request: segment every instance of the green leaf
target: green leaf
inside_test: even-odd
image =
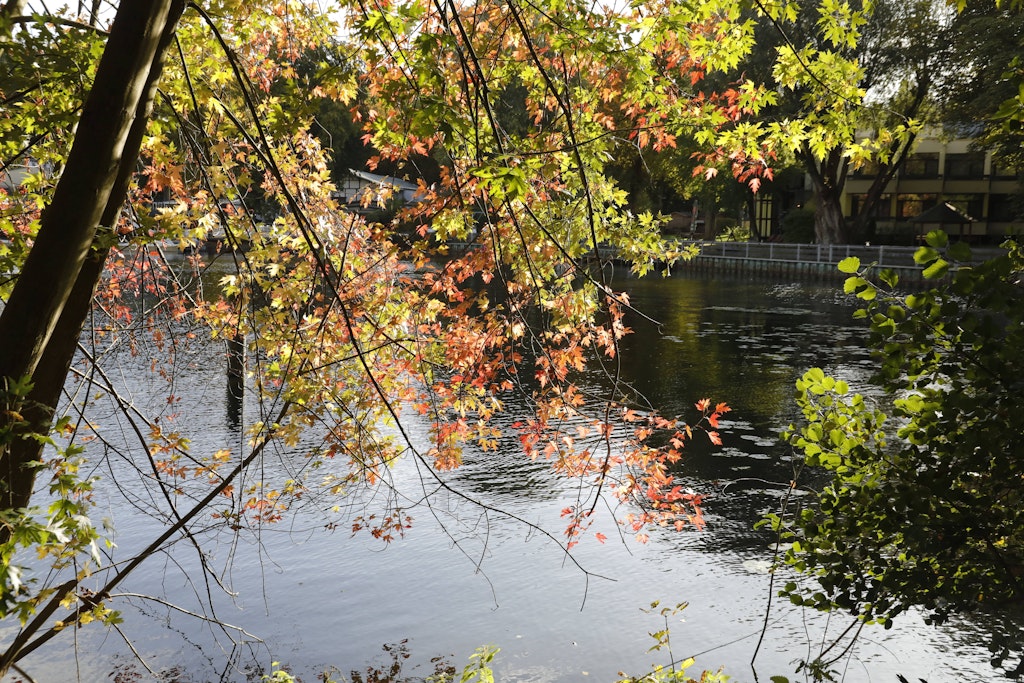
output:
[[[916,264],[921,265],[926,265],[940,258],[940,254],[936,249],[928,247],[920,247],[915,253],[913,258]]]
[[[839,271],[844,273],[851,274],[858,272],[860,268],[860,258],[851,256],[846,258],[839,262],[838,267],[837,265]]]
[[[884,283],[891,288],[895,288],[899,282],[899,276],[893,269],[883,269],[879,274],[879,279]]]
[[[945,275],[948,271],[950,263],[942,259],[938,259],[925,269],[922,274],[925,279],[936,279]]]
[[[874,288],[868,287],[858,292],[857,293],[857,297],[861,299],[866,301],[870,301],[874,300],[877,296],[877,292]]]
[[[948,234],[943,230],[935,230],[928,233],[925,238],[926,244],[937,249],[945,247],[948,243]]]
[[[860,289],[868,286],[868,281],[859,276],[853,276],[846,279],[844,283],[844,292],[848,294],[854,293],[860,290]]]
[[[961,262],[968,262],[971,258],[972,252],[970,246],[965,242],[962,241],[951,244],[947,250],[947,256],[951,259]]]

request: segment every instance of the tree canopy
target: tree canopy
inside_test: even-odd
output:
[[[109,599],[114,587],[172,537],[189,537],[199,521],[242,531],[278,520],[301,498],[332,496],[379,481],[399,456],[422,462],[425,492],[445,485],[441,472],[459,465],[466,447],[491,452],[499,439],[520,443],[523,456],[547,459],[557,473],[583,482],[561,538],[568,550],[588,531],[604,496],[623,503],[615,516],[628,533],[642,534],[647,524],[701,525],[700,497],[681,488],[671,468],[696,428],[711,436],[725,405],[701,400],[694,422],[655,413],[615,379],[626,300],[586,264],[610,245],[641,274],[675,257],[652,216],[634,216],[623,208],[624,195],[603,173],[611,135],[631,136],[640,146],[670,146],[679,130],[718,116],[724,105],[707,95],[695,100],[659,75],[673,68],[698,81],[706,69],[731,66],[749,38],[729,8],[636,7],[617,11],[573,5],[451,5],[414,2],[336,7],[345,31],[310,4],[224,1],[202,7],[171,1],[119,4],[111,15],[33,14],[24,2],[3,4],[1,148],[6,169],[31,158],[34,172],[2,196],[2,265],[0,469],[3,473],[2,616],[21,621],[0,662],[5,671],[73,625],[119,619]],[[258,396],[260,410],[243,424],[249,440],[242,448],[191,448],[187,405],[170,414],[144,415],[107,380],[106,351],[126,345],[151,350],[151,371],[168,379],[167,404],[174,407],[175,358],[197,334],[225,340],[231,370]],[[410,173],[422,158],[436,158],[442,173],[400,219],[433,236],[405,253],[392,242],[392,229],[340,209],[325,154],[310,123],[327,99],[349,104],[362,88],[358,113],[381,163]],[[102,437],[87,408],[97,395],[116,405],[136,444],[118,452],[132,464],[164,529],[141,553],[113,564],[90,514],[90,477],[83,474],[82,440]],[[203,253],[178,263],[172,252],[200,247],[214,238],[233,267],[212,292],[200,278],[209,260]],[[321,67],[312,81],[302,59],[337,47],[338,34],[348,34],[356,70]],[[386,516],[351,520],[385,541],[405,531],[410,518],[396,505]],[[257,475],[278,444],[307,460],[282,481]],[[534,412],[502,429],[493,420],[511,393],[527,397]],[[428,246],[453,239],[473,241],[464,255],[436,255]],[[586,363],[597,363],[607,379],[598,390],[578,383]],[[530,123],[509,128],[501,106],[525,109]],[[28,548],[52,564],[39,570],[19,559]],[[427,424],[427,435],[412,435],[409,420]]]
[[[862,100],[861,67],[848,56],[866,19],[858,8],[827,0],[816,11],[822,45],[784,44],[774,68],[780,83],[816,103],[803,120],[756,120],[778,97],[771,84],[710,76],[735,73],[754,44],[757,16],[783,27],[798,19],[794,2],[631,3],[339,2],[326,14],[317,2],[220,0],[202,5],[158,0],[50,12],[44,4],[10,0],[0,5],[0,161],[5,171],[24,164],[29,174],[0,192],[0,555],[3,559],[0,616],[21,625],[0,656],[2,673],[70,628],[118,618],[111,591],[170,538],[186,538],[205,557],[192,531],[199,521],[244,533],[278,521],[301,499],[327,500],[385,480],[389,467],[403,456],[421,463],[421,497],[448,486],[443,472],[459,466],[467,449],[486,454],[507,441],[581,484],[561,531],[542,530],[570,550],[586,536],[605,540],[598,512],[610,509],[614,528],[643,539],[647,526],[702,526],[701,496],[680,486],[676,470],[685,442],[701,432],[715,444],[726,404],[701,398],[692,417],[659,414],[621,380],[617,365],[629,299],[613,289],[600,265],[612,253],[642,276],[682,256],[661,234],[657,215],[630,212],[626,194],[608,171],[618,143],[662,152],[692,143],[704,149],[697,172],[706,179],[727,174],[756,188],[780,156],[797,149],[828,157],[855,128],[848,103]],[[84,473],[83,440],[104,438],[88,409],[99,397],[117,407],[131,446],[110,449],[132,464],[148,510],[165,527],[140,553],[115,563],[91,515],[91,477]],[[257,398],[258,410],[243,419],[247,442],[223,448],[192,447],[189,410],[174,395],[175,359],[199,336],[225,342],[225,370]],[[374,155],[367,164],[417,183],[416,199],[389,225],[343,209],[315,120],[349,107]],[[148,353],[147,371],[165,380],[167,412],[146,415],[108,379],[107,351],[124,347]],[[389,541],[412,522],[397,502],[385,516],[352,519],[352,527]],[[263,476],[278,447],[302,462],[278,478]],[[508,424],[496,420],[511,396],[523,397],[532,409]],[[202,278],[213,258],[232,265],[215,285]],[[422,238],[407,247],[397,239],[397,225],[412,226]],[[384,185],[365,204],[387,204],[391,190]],[[44,560],[43,568],[24,560],[28,550]]]
[[[1024,46],[1021,29],[1024,13],[1010,3],[990,2],[969,2],[953,20],[949,40],[943,50],[943,61],[958,67],[943,71],[937,83],[937,93],[946,123],[954,124],[974,137],[979,147],[993,150],[998,162],[1006,168],[1020,167],[1022,142],[1020,127],[1021,114],[1020,85],[1023,75],[1020,69],[1019,56]]]
[[[789,3],[786,23],[771,17],[761,17],[756,30],[756,47],[740,66],[754,82],[773,84],[778,99],[757,114],[755,127],[779,159],[778,165],[795,164],[807,174],[813,191],[816,242],[844,243],[862,236],[882,192],[912,148],[923,125],[932,121],[932,90],[939,73],[950,66],[939,48],[949,41],[946,24],[952,9],[931,1],[905,2],[880,1],[837,4],[806,2]],[[868,164],[874,166],[876,179],[864,200],[861,214],[848,226],[840,201],[848,174]]]

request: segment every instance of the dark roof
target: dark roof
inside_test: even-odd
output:
[[[962,213],[955,207],[948,203],[941,203],[925,211],[917,216],[910,218],[910,222],[921,223],[954,224],[974,223],[974,219]]]

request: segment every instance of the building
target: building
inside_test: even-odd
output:
[[[382,203],[395,202],[399,205],[406,205],[422,200],[420,188],[417,184],[394,177],[349,169],[349,175],[340,181],[338,190],[334,197],[352,210],[362,213],[383,209]]]
[[[997,242],[1007,235],[1024,233],[1024,197],[1017,169],[1002,167],[993,160],[991,153],[974,149],[969,138],[945,140],[934,137],[924,136],[887,186],[874,212],[876,230],[879,237],[891,232],[914,229],[908,225],[913,218],[942,202],[949,203],[974,220],[969,224],[941,226],[950,233],[975,242]],[[851,173],[846,182],[842,199],[844,216],[858,217],[865,196],[875,177],[875,170],[868,165]],[[938,226],[915,226],[924,231]]]

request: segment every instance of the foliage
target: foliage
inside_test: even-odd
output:
[[[725,225],[716,239],[718,241],[748,241],[752,238],[749,227],[734,224],[732,221],[725,221]]]
[[[654,601],[644,612],[661,617],[665,628],[649,634],[655,643],[648,651],[659,651],[665,648],[670,662],[669,666],[655,665],[650,672],[638,677],[628,677],[620,679],[619,683],[724,683],[730,678],[722,672],[702,671],[700,679],[694,679],[685,673],[696,662],[692,657],[677,662],[672,652],[670,619],[679,615],[687,607],[686,603],[662,607],[659,601]]]
[[[1022,148],[1020,85],[1024,80],[1019,59],[1024,12],[1010,3],[981,0],[966,3],[953,20],[950,42],[944,47],[943,59],[949,63],[957,63],[960,67],[944,71],[936,84],[945,120],[969,131],[979,146],[992,150],[999,161],[1006,168],[1020,167],[1024,161],[1021,155]]]
[[[470,657],[471,661],[463,670],[458,678],[459,683],[494,683],[495,677],[490,666],[500,649],[490,646],[485,646],[480,648]],[[430,678],[431,683],[454,683],[455,679],[453,673],[442,673]]]
[[[387,644],[383,648],[391,660],[389,664],[381,667],[372,667],[364,672],[352,671],[350,679],[341,679],[347,683],[417,683],[421,681],[428,683],[453,683],[457,680],[461,683],[493,683],[494,679],[491,663],[501,649],[489,646],[481,646],[470,657],[470,663],[466,665],[457,679],[458,671],[442,657],[432,658],[431,662],[434,666],[434,672],[425,678],[407,674],[404,670],[404,660],[409,657],[405,641],[395,644]],[[272,662],[272,673],[263,675],[261,680],[267,683],[296,683],[300,680],[281,667],[280,662]],[[322,683],[338,683],[333,677],[334,671],[325,671],[317,676]]]
[[[791,581],[782,592],[796,604],[850,613],[861,620],[890,626],[894,617],[913,607],[923,608],[930,623],[943,623],[952,614],[1016,604],[1022,597],[1020,575],[1024,560],[1021,430],[1024,417],[1018,396],[1024,319],[1019,279],[1024,257],[1017,243],[1006,243],[1006,254],[979,265],[969,266],[971,251],[965,243],[948,244],[945,233],[933,232],[914,256],[928,279],[945,281],[926,291],[906,294],[891,270],[870,278],[854,256],[838,265],[849,275],[845,288],[866,303],[858,315],[870,323],[870,340],[880,363],[878,377],[892,402],[880,406],[815,368],[796,384],[804,421],[785,435],[810,468],[825,472],[829,480],[811,505],[791,513],[769,515],[768,521],[791,545],[782,558],[785,564],[816,579],[817,588],[803,588]],[[993,635],[993,663],[998,666],[1024,646],[1020,632]]]
[[[799,243],[810,243],[814,241],[815,231],[814,227],[815,221],[814,210],[801,207],[789,211],[781,220],[782,239],[786,242]]]
[[[59,481],[58,526],[77,519],[79,531],[58,533],[8,501],[14,543],[75,558],[31,569],[13,547],[5,557],[3,618],[21,614],[24,627],[0,659],[2,672],[62,632],[109,613],[113,591],[134,569],[179,537],[191,542],[212,583],[218,580],[192,528],[254,534],[305,502],[336,510],[350,492],[388,484],[388,469],[401,457],[417,459],[425,492],[453,488],[446,474],[469,451],[484,457],[510,446],[581,483],[561,533],[543,532],[570,549],[591,531],[599,542],[617,523],[643,541],[647,525],[701,526],[701,497],[680,486],[673,469],[695,431],[720,444],[716,425],[728,406],[700,400],[695,421],[656,414],[619,381],[616,366],[628,302],[589,266],[609,246],[640,275],[677,256],[652,215],[633,215],[605,169],[613,137],[624,137],[641,148],[670,149],[679,135],[698,129],[709,139],[768,94],[750,85],[722,93],[690,91],[709,71],[731,69],[749,45],[750,27],[731,3],[656,3],[608,9],[579,5],[344,3],[329,17],[312,3],[223,0],[203,6],[155,2],[123,4],[88,23],[71,14],[9,15],[2,4],[0,151],[5,162],[30,156],[43,163],[27,181],[0,196],[3,315],[0,342],[19,353],[0,355],[9,392],[0,408],[0,428],[20,430],[18,386],[33,411],[28,427],[0,445],[5,501],[37,498],[29,472],[49,435],[56,444],[44,457]],[[309,124],[326,100],[349,106],[357,95],[365,140],[380,152],[371,164],[410,171],[425,158],[441,160],[438,182],[420,181],[422,200],[396,219],[435,235],[403,252],[392,240],[395,228],[338,209],[326,157]],[[134,468],[119,476],[118,487],[146,492],[143,511],[164,523],[163,530],[129,558],[110,551],[85,588],[81,572],[96,536],[88,520],[88,482],[77,479],[78,448],[91,439],[103,440],[94,457],[120,457]],[[244,416],[245,443],[194,446],[194,409],[174,395],[180,359],[199,338],[226,343],[237,382],[254,397]],[[119,392],[108,352],[129,348],[161,395],[152,413]],[[352,517],[351,528],[390,542],[413,522],[396,495],[385,514]],[[89,114],[111,121],[110,169],[80,152],[102,138],[78,119]],[[113,408],[127,429],[115,439],[92,420],[97,404]],[[109,119],[101,83],[123,97],[132,116]],[[757,145],[727,168],[754,178],[761,168]],[[495,419],[514,396],[533,409],[509,424]],[[362,75],[333,62],[342,33]],[[446,240],[473,238],[473,248],[457,257],[444,252]],[[201,279],[213,260],[231,263],[219,283]],[[263,219],[256,207],[279,207],[278,215]],[[604,378],[595,386],[583,380],[595,368]],[[302,59],[325,55],[314,71]],[[608,496],[612,519],[598,517]],[[367,203],[386,204],[388,188]],[[507,111],[526,111],[526,125]]]
[[[327,157],[327,163],[335,180],[345,177],[350,169],[361,169],[374,151],[363,144],[359,116],[361,91],[355,90],[351,101],[330,95],[332,87],[339,82],[355,81],[359,73],[359,66],[353,59],[354,50],[341,42],[329,39],[321,43],[312,45],[294,61],[295,79],[281,79],[273,85],[271,91],[295,89],[291,97],[308,97],[311,93],[311,123],[309,132],[317,138]]]
[[[694,421],[656,413],[620,381],[617,365],[628,301],[595,265],[612,252],[640,276],[679,256],[650,213],[634,213],[608,169],[618,144],[662,152],[686,143],[711,151],[698,157],[692,176],[705,182],[725,174],[756,189],[777,159],[800,147],[820,156],[848,138],[854,125],[846,105],[863,97],[859,67],[847,54],[866,19],[857,6],[826,0],[815,11],[817,45],[780,47],[774,73],[811,108],[803,120],[767,121],[755,117],[777,101],[776,87],[730,78],[754,43],[755,20],[733,2],[519,3],[342,2],[327,16],[316,3],[226,0],[201,5],[156,0],[121,4],[87,22],[69,12],[20,15],[21,1],[0,4],[0,156],[4,164],[30,156],[41,163],[27,181],[0,196],[1,380],[7,388],[0,410],[2,482],[12,544],[51,551],[56,564],[25,578],[15,546],[6,551],[3,617],[19,615],[25,625],[0,659],[1,672],[69,627],[109,614],[112,590],[174,537],[190,540],[212,583],[217,579],[191,530],[199,524],[254,534],[306,501],[334,510],[350,492],[388,484],[388,469],[402,457],[416,459],[423,477],[421,495],[454,488],[447,474],[470,452],[485,458],[510,445],[580,484],[558,539],[568,551],[588,533],[603,542],[602,522],[644,539],[647,526],[702,526],[701,497],[680,486],[674,471],[686,442],[700,431],[715,445],[726,404],[700,400]],[[96,537],[88,517],[88,481],[77,474],[81,442],[94,437],[136,468],[118,485],[147,492],[145,511],[166,525],[140,552],[94,570],[95,591],[85,589],[80,571]],[[417,200],[387,225],[339,210],[326,154],[310,122],[350,106],[376,156],[367,163],[419,183]],[[179,359],[199,337],[226,343],[237,382],[254,395],[255,408],[244,416],[245,444],[193,447],[191,410],[174,394]],[[118,392],[107,351],[130,347],[164,390],[152,415]],[[413,520],[394,495],[386,514],[351,518],[351,528],[390,542],[405,532]],[[34,474],[43,461],[56,478],[56,523],[18,501],[34,498]],[[114,408],[128,429],[116,444],[89,419],[98,401]],[[793,3],[758,3],[760,14],[779,26],[797,21]],[[413,225],[425,239],[400,249],[396,225]],[[508,423],[496,419],[514,397],[531,408]],[[201,278],[214,259],[232,266],[215,285]],[[123,98],[126,116],[110,119],[107,94]],[[483,655],[468,675],[487,680],[491,655]],[[386,206],[393,191],[383,186],[366,206]],[[448,254],[448,241],[472,242],[465,254]],[[109,120],[109,142],[94,129]],[[67,394],[76,400],[59,403],[73,363]],[[277,207],[277,215],[265,217],[255,207]]]
[[[814,190],[816,242],[841,244],[848,239],[840,199],[849,172],[870,163],[876,167],[877,186],[868,191],[862,214],[867,217],[902,160],[910,151],[922,124],[928,120],[927,95],[940,65],[937,47],[946,41],[940,23],[942,13],[928,0],[909,2],[882,0],[874,2],[828,3],[806,2],[784,3],[785,11],[760,19],[756,47],[743,66],[760,82],[774,84],[778,97],[760,113],[751,129],[777,157],[779,166],[796,162],[808,175]]]
[[[29,424],[24,419],[15,419],[0,432],[0,442],[9,442],[16,438],[28,438],[42,442],[54,450],[47,461],[34,463],[33,467],[46,476],[48,498],[52,501],[44,509],[40,506],[0,511],[0,521],[6,531],[6,538],[0,545],[0,562],[5,574],[0,590],[0,615],[17,617],[23,627],[41,606],[57,601],[65,605],[74,597],[70,594],[74,581],[55,586],[39,587],[40,578],[26,573],[16,558],[28,551],[49,562],[54,571],[73,569],[78,577],[85,577],[103,563],[96,542],[100,536],[90,520],[92,479],[81,477],[80,470],[83,464],[82,447],[75,445],[66,446],[50,435],[33,433]],[[82,624],[98,619],[112,625],[118,622],[117,614],[98,604],[87,613],[82,615]],[[7,405],[22,406],[31,386],[21,383],[8,388]],[[66,417],[54,424],[53,435],[67,434],[72,428]]]

